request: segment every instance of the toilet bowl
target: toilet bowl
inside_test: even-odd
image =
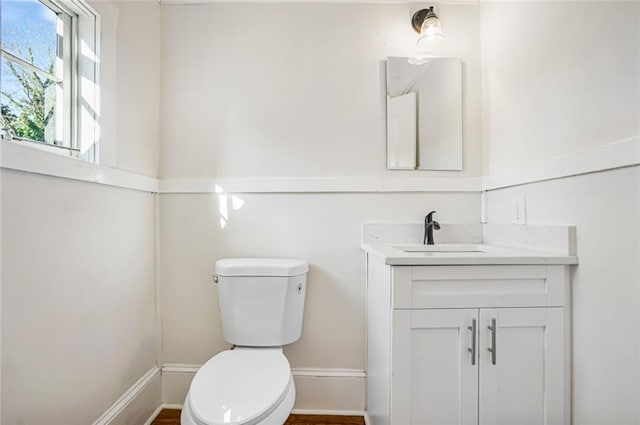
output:
[[[181,425],[283,425],[290,413],[295,400],[295,386],[291,375],[289,363],[280,348],[249,348],[239,347],[233,350],[223,351],[208,361],[198,372],[194,378],[184,404],[181,416]]]
[[[292,259],[223,259],[216,263],[216,278],[223,336],[227,342],[234,344],[235,348],[219,353],[206,362],[195,375],[185,399],[181,415],[181,425],[284,425],[294,405],[296,392],[288,360],[284,355],[282,347],[298,340],[301,334],[308,267],[306,260]]]

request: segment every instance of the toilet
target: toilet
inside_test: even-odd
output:
[[[181,425],[284,425],[294,405],[296,394],[289,363],[283,352],[283,346],[297,341],[301,336],[308,267],[307,260],[293,259],[238,258],[217,260],[216,265],[219,305],[224,340],[233,345],[232,349],[221,352],[210,359],[200,368],[193,379],[184,403],[181,415]]]

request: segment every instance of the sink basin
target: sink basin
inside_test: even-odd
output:
[[[470,244],[440,244],[432,245],[413,244],[409,245],[392,245],[396,248],[404,252],[411,253],[484,253],[487,252],[478,245]]]

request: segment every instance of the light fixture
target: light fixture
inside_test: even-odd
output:
[[[420,34],[420,36],[417,41],[417,45],[420,47],[427,47],[444,40],[444,35],[441,29],[440,20],[434,11],[434,7],[432,5],[427,9],[421,9],[414,14],[412,18],[412,25],[414,30]]]

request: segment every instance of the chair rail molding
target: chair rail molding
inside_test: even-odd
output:
[[[178,193],[324,193],[363,193],[404,192],[480,192],[482,185],[482,177],[372,177],[360,177],[344,176],[342,177],[269,177],[202,179],[193,178],[181,179],[164,179],[160,181],[159,192],[163,194]]]
[[[15,142],[1,140],[0,145],[0,168],[49,176],[161,194],[206,194],[249,193],[272,194],[297,193],[452,193],[460,192],[477,193],[526,184],[640,165],[640,135],[634,137],[543,161],[532,165],[486,176],[468,177],[411,177],[377,176],[294,177],[186,178],[157,178],[89,162],[25,146]]]
[[[48,176],[130,189],[154,193],[158,193],[159,180],[155,178],[70,157],[62,156],[58,154],[26,146],[16,142],[1,140],[0,145],[0,168]]]
[[[640,135],[634,137],[543,161],[539,163],[505,172],[490,175],[483,177],[483,190],[488,191],[526,184],[599,172],[640,165]]]

